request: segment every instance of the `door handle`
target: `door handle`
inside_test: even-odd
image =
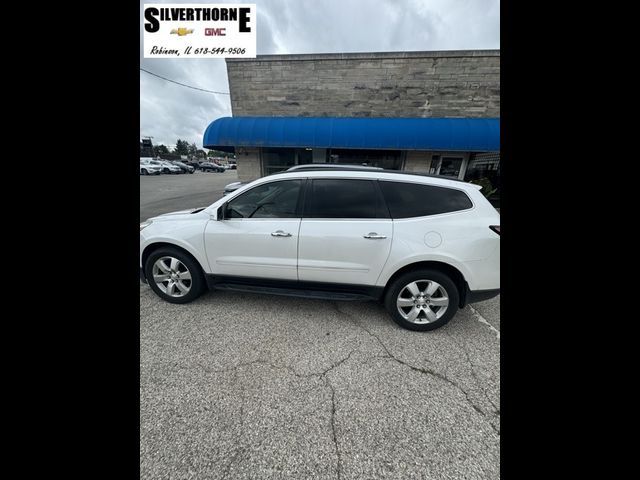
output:
[[[278,237],[291,237],[291,234],[283,231],[282,230],[278,230],[276,231],[271,233],[271,236]]]
[[[366,239],[385,239],[388,238],[384,235],[380,235],[375,232],[370,232],[369,234],[362,236]]]

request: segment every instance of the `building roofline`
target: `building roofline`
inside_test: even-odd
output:
[[[494,49],[492,50],[451,50],[429,51],[408,51],[386,52],[365,52],[343,53],[323,53],[301,54],[291,54],[259,55],[255,58],[226,58],[227,63],[266,61],[304,61],[327,60],[347,60],[360,59],[364,60],[379,59],[420,58],[444,58],[467,57],[500,57],[500,49]]]

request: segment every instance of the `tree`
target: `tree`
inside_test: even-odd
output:
[[[192,156],[196,156],[197,152],[197,147],[195,143],[192,143],[192,144],[188,146],[188,155],[194,157]]]
[[[156,157],[165,154],[169,154],[169,150],[165,145],[161,144],[153,147],[154,155]]]
[[[184,141],[180,139],[178,139],[176,143],[176,146],[173,152],[174,154],[181,155],[188,155],[189,153],[189,145],[187,141]]]
[[[205,158],[206,156],[206,154],[204,150],[198,149],[196,153],[196,156],[199,158]]]
[[[206,154],[210,157],[225,157],[232,156],[230,153],[221,151],[213,150],[209,150],[208,154]]]

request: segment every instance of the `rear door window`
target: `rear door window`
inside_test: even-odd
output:
[[[307,195],[305,213],[305,218],[344,218],[348,219],[371,218],[389,218],[389,214],[384,204],[376,184],[374,180],[338,179],[313,179],[311,183],[311,187]]]

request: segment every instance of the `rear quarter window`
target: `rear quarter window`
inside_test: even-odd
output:
[[[392,218],[397,219],[427,216],[470,209],[473,205],[467,194],[460,190],[444,187],[411,183],[383,181],[378,181],[384,196]]]

